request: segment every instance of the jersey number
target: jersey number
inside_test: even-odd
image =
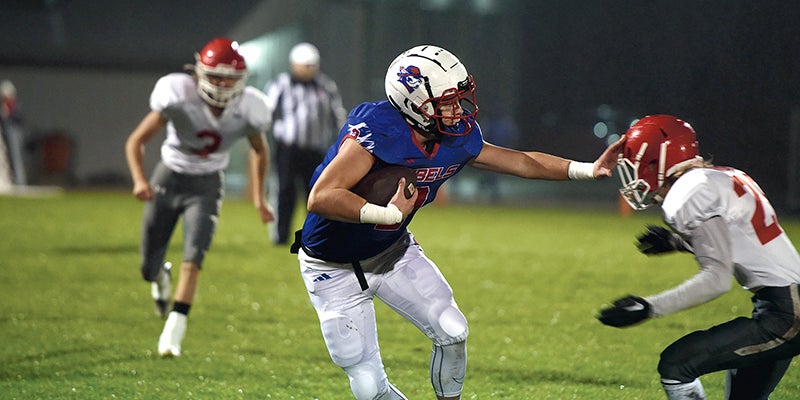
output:
[[[218,150],[220,146],[222,139],[221,135],[215,131],[205,130],[197,133],[196,137],[207,140],[207,144],[203,148],[199,149],[194,149],[192,150],[194,154],[204,157],[208,157],[208,155]]]
[[[747,175],[733,175],[734,192],[740,197],[749,192],[754,196],[755,202],[755,210],[751,219],[751,223],[758,238],[762,245],[771,241],[782,234],[782,230],[778,223],[775,213],[770,209],[771,214],[770,217],[771,221],[768,225],[765,220],[767,220],[764,205],[767,201],[765,196],[755,182]]]

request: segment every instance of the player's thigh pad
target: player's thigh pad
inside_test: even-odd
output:
[[[301,273],[312,303],[320,321],[321,330],[332,360],[337,365],[344,368],[364,362],[374,356],[381,363],[378,353],[377,332],[374,307],[371,297],[362,292],[354,274],[348,270],[318,270],[309,267],[300,255]]]
[[[363,302],[347,310],[325,311],[318,313],[320,319],[321,329],[332,360],[337,365],[344,368],[363,362],[370,358],[378,358],[377,333],[375,326],[373,304],[369,302]]]
[[[204,258],[211,244],[214,233],[216,229],[219,213],[221,206],[221,198],[210,196],[198,196],[190,200],[190,201],[184,213],[183,221],[184,229],[184,237],[183,260],[201,266]]]
[[[143,278],[148,281],[154,281],[162,268],[172,234],[180,216],[180,210],[171,205],[163,194],[157,192],[153,200],[145,203],[141,231],[141,249],[142,263],[141,267]]]
[[[448,283],[435,264],[423,254],[419,246],[411,245],[401,260],[397,262],[395,269],[387,273],[377,291],[377,296],[390,307],[415,325],[437,345],[448,345],[465,341],[468,335],[467,320],[455,302],[452,290]]]

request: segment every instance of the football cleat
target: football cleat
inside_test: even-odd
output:
[[[166,316],[171,294],[171,271],[172,263],[166,262],[163,266],[156,279],[156,280],[151,283],[151,295],[155,302],[156,312],[162,318]]]
[[[187,315],[176,312],[170,312],[163,330],[159,338],[158,345],[158,354],[163,358],[179,357],[181,353],[181,343],[185,334],[187,323]]]

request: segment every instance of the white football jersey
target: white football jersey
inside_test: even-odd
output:
[[[167,136],[161,147],[162,162],[175,172],[195,175],[212,173],[226,168],[229,162],[231,146],[240,138],[265,132],[270,122],[265,94],[253,87],[246,87],[241,95],[227,104],[222,114],[218,117],[214,116],[206,103],[202,100],[197,91],[197,85],[192,76],[184,73],[172,73],[158,79],[150,98],[150,106],[152,110],[160,113],[169,120],[166,128]]]
[[[661,206],[665,222],[691,241],[693,229],[712,217],[721,217],[728,228],[735,280],[747,289],[753,290],[767,286],[781,287],[800,282],[800,256],[778,222],[775,211],[758,185],[744,172],[728,167],[710,167],[690,170],[677,180],[667,194]]]

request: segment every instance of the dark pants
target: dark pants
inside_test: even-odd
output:
[[[272,239],[276,244],[286,244],[294,231],[291,226],[294,211],[298,198],[297,181],[301,182],[303,191],[306,196],[314,170],[323,160],[324,154],[316,150],[304,149],[281,143],[275,143],[275,158],[278,188],[277,199],[277,211],[274,235]]]
[[[690,382],[701,376],[715,371],[728,370],[725,399],[730,400],[754,400],[767,399],[785,373],[793,357],[800,353],[800,296],[797,284],[786,287],[770,287],[759,290],[752,298],[754,310],[751,318],[741,317],[705,330],[688,334],[666,348],[662,353],[658,368],[662,379],[684,382]]]
[[[180,218],[183,219],[183,261],[192,262],[200,268],[212,241],[223,198],[222,177],[221,172],[198,176],[182,174],[171,171],[160,162],[156,167],[150,182],[154,192],[154,199],[145,203],[142,228],[142,239],[141,248],[142,262],[141,269],[143,278],[148,281],[155,280],[164,262],[172,234]]]

